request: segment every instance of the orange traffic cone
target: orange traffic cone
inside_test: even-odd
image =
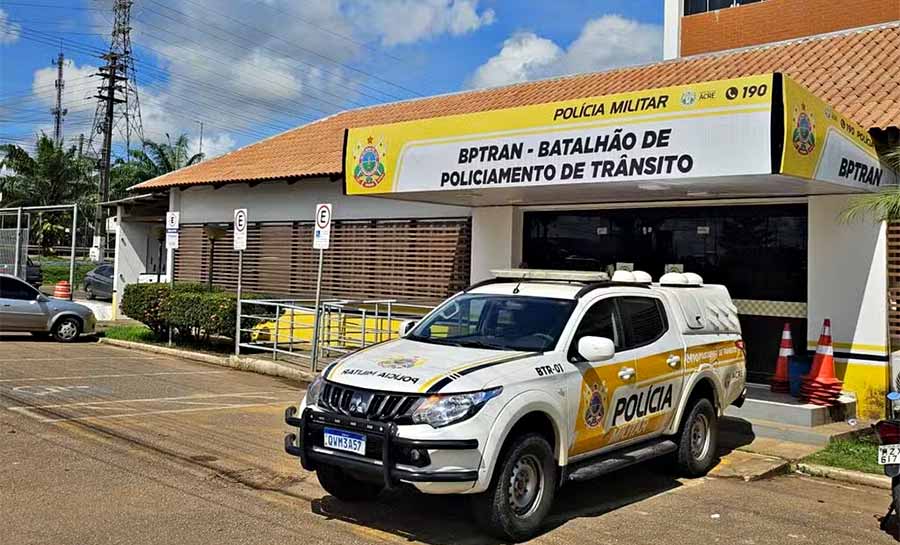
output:
[[[812,368],[809,374],[805,376],[800,391],[800,400],[819,405],[831,405],[837,400],[842,390],[842,382],[836,378],[834,368],[834,357],[832,341],[830,320],[826,319],[823,326],[823,331],[818,344]]]
[[[777,393],[789,393],[790,389],[789,385],[788,364],[788,358],[794,355],[790,325],[787,321],[784,325],[776,366],[775,374],[772,378],[770,384],[770,391]]]
[[[53,295],[54,298],[66,299],[70,299],[72,294],[71,289],[69,282],[65,280],[61,280],[55,285]]]

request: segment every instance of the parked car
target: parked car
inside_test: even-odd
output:
[[[39,288],[42,284],[43,280],[43,276],[40,264],[36,264],[28,257],[26,263],[25,277],[26,281],[35,288]],[[7,263],[0,264],[0,274],[13,274],[14,270],[14,265]]]
[[[90,299],[98,298],[105,299],[111,299],[113,290],[113,279],[114,269],[112,265],[107,264],[103,264],[88,272],[84,280],[84,288],[87,294]]]
[[[43,282],[43,273],[40,264],[36,264],[29,258],[27,258],[26,267],[26,282],[36,288],[40,288]]]
[[[59,299],[49,298],[27,283],[11,275],[0,274],[0,331],[9,332],[29,332],[37,336],[49,335],[61,342],[72,342],[82,334],[94,333],[96,324],[96,319],[91,309],[79,304]]]
[[[668,273],[654,284],[647,273],[618,271],[612,278],[597,272],[499,270],[496,278],[474,286],[446,301],[415,325],[403,327],[403,337],[367,347],[332,363],[309,387],[302,405],[286,409],[285,422],[300,430],[285,437],[285,449],[316,475],[326,492],[344,501],[372,500],[382,489],[408,484],[427,494],[473,494],[476,519],[489,531],[504,540],[521,541],[536,535],[560,484],[588,480],[651,458],[668,455],[682,474],[693,477],[705,475],[716,463],[718,420],[730,404],[742,405],[745,394],[745,356],[736,309],[724,285],[705,285],[697,274]]]

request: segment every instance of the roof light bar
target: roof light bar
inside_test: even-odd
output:
[[[605,272],[582,271],[552,270],[532,269],[506,269],[491,271],[495,278],[511,279],[516,280],[546,280],[559,281],[582,282],[602,282],[609,281],[609,277]]]

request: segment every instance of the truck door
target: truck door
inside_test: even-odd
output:
[[[650,437],[662,432],[670,424],[682,394],[684,375],[685,348],[682,336],[675,323],[670,323],[667,312],[667,303],[660,298],[649,294],[645,296],[625,296],[618,298],[619,309],[625,329],[625,351],[634,358],[637,375],[637,381],[630,397],[626,400],[618,399],[613,409],[613,423],[620,427],[618,440],[626,440],[641,436]]]
[[[576,411],[573,420],[573,438],[569,454],[575,456],[600,450],[613,442],[615,429],[612,421],[611,404],[616,397],[628,395],[637,379],[633,357],[619,350],[625,346],[625,331],[615,298],[610,297],[593,302],[581,317],[568,350],[567,361],[579,371],[581,377],[570,385],[571,408]],[[607,361],[587,362],[578,352],[578,341],[585,336],[605,337],[613,341],[616,348],[616,355]]]

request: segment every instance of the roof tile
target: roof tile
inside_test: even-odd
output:
[[[343,134],[346,128],[489,110],[744,76],[777,71],[787,74],[863,126],[880,128],[900,124],[900,25],[894,24],[880,27],[720,53],[702,55],[649,65],[526,83],[504,87],[431,97],[350,110],[319,120],[221,156],[162,176],[139,185],[139,189],[258,180],[334,175],[342,171]]]

